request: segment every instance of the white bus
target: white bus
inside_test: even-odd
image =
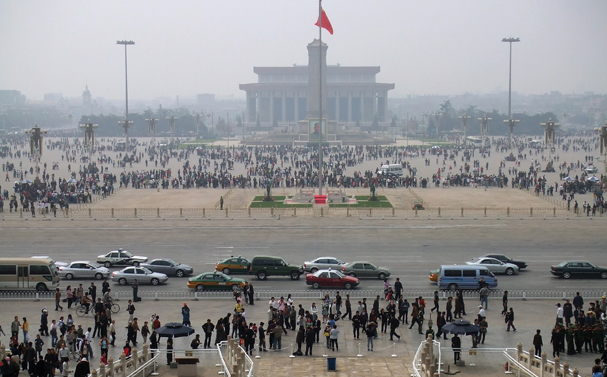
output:
[[[36,257],[38,258],[0,258],[0,290],[32,290],[43,291],[54,290],[58,287],[60,278],[58,273],[58,269],[52,259]]]
[[[401,164],[391,164],[387,165],[382,165],[378,173],[379,174],[385,175],[389,177],[390,176],[403,176],[403,169]]]

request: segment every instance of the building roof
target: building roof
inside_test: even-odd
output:
[[[380,66],[348,66],[328,65],[326,68],[328,73],[332,74],[339,73],[369,74],[376,74],[380,72]],[[308,65],[295,65],[291,67],[254,67],[254,73],[259,74],[278,74],[293,73],[308,74]]]

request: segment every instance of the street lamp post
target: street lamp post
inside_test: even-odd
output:
[[[466,145],[467,129],[467,123],[471,116],[467,115],[463,115],[459,117],[461,119],[462,125],[462,130],[464,134],[464,145]]]
[[[90,120],[88,122],[79,126],[80,128],[84,130],[85,137],[84,138],[84,144],[88,151],[89,167],[93,166],[92,165],[92,151],[94,147],[95,141],[95,130],[98,126],[97,124],[93,124]],[[90,173],[90,168],[89,171]]]
[[[125,128],[126,144],[125,151],[128,152],[129,148],[128,129],[132,123],[128,119],[128,82],[127,47],[129,45],[133,45],[136,43],[133,41],[122,40],[117,42],[118,45],[124,45],[125,49],[125,99],[126,103],[125,112],[125,117],[124,121],[119,122]]]
[[[440,111],[438,111],[434,114],[435,116],[435,122],[437,137],[440,141],[439,124],[440,126],[440,118],[442,114]]]
[[[548,147],[549,153],[547,166],[545,171],[551,171],[550,168],[555,169],[552,167],[551,154],[552,148],[555,142],[555,138],[556,128],[560,127],[560,124],[556,123],[550,118],[546,123],[539,124],[545,129],[545,142]]]
[[[211,118],[211,127],[213,131],[213,138],[214,136],[214,116],[213,112],[209,113],[206,113],[206,117],[209,118]],[[214,137],[212,140],[212,146],[214,142]]]
[[[150,146],[151,148],[154,144],[155,140],[156,126],[158,119],[157,119],[152,116],[151,118],[147,119],[144,120],[147,122],[148,122],[149,130],[149,134],[153,136],[152,137],[150,144]]]
[[[511,92],[512,84],[511,86],[512,58],[512,43],[520,42],[520,38],[515,38],[509,37],[511,38],[503,38],[501,42],[505,42],[509,43],[510,52],[509,65],[509,89],[508,112],[508,120],[510,131],[509,139],[510,149],[512,149],[512,136],[514,125],[519,122],[513,122],[511,111]]]
[[[199,131],[201,115],[199,113],[195,113],[195,117],[196,127],[196,133],[197,139],[199,136]]]
[[[175,125],[176,117],[174,116],[170,116],[166,118],[168,121],[169,128],[169,132],[171,136],[171,145],[173,144],[173,140],[175,129]]]
[[[39,168],[38,166],[40,157],[41,157],[43,149],[43,135],[47,134],[48,130],[42,130],[38,127],[36,122],[34,129],[33,128],[24,132],[30,135],[30,153],[35,159],[35,167],[36,175],[35,184],[40,184],[39,175]]]
[[[604,169],[605,176],[607,176],[607,122],[603,126],[595,128],[595,133],[599,134],[600,140],[600,148],[599,148],[601,156],[603,159],[605,168]]]
[[[493,119],[488,117],[487,118],[486,114],[482,117],[477,119],[482,122],[481,123],[481,127],[482,143],[482,149],[484,149],[486,145],[486,139],[488,136],[489,122]]]

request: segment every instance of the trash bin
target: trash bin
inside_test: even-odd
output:
[[[336,358],[332,357],[328,357],[327,360],[327,370],[330,371],[336,371]]]

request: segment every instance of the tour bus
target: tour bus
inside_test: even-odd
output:
[[[387,176],[403,176],[403,169],[401,164],[390,164],[388,165],[382,165],[378,173],[379,174],[384,174]]]
[[[60,278],[54,261],[49,258],[0,258],[0,290],[33,290],[42,291],[55,290],[58,286]]]

